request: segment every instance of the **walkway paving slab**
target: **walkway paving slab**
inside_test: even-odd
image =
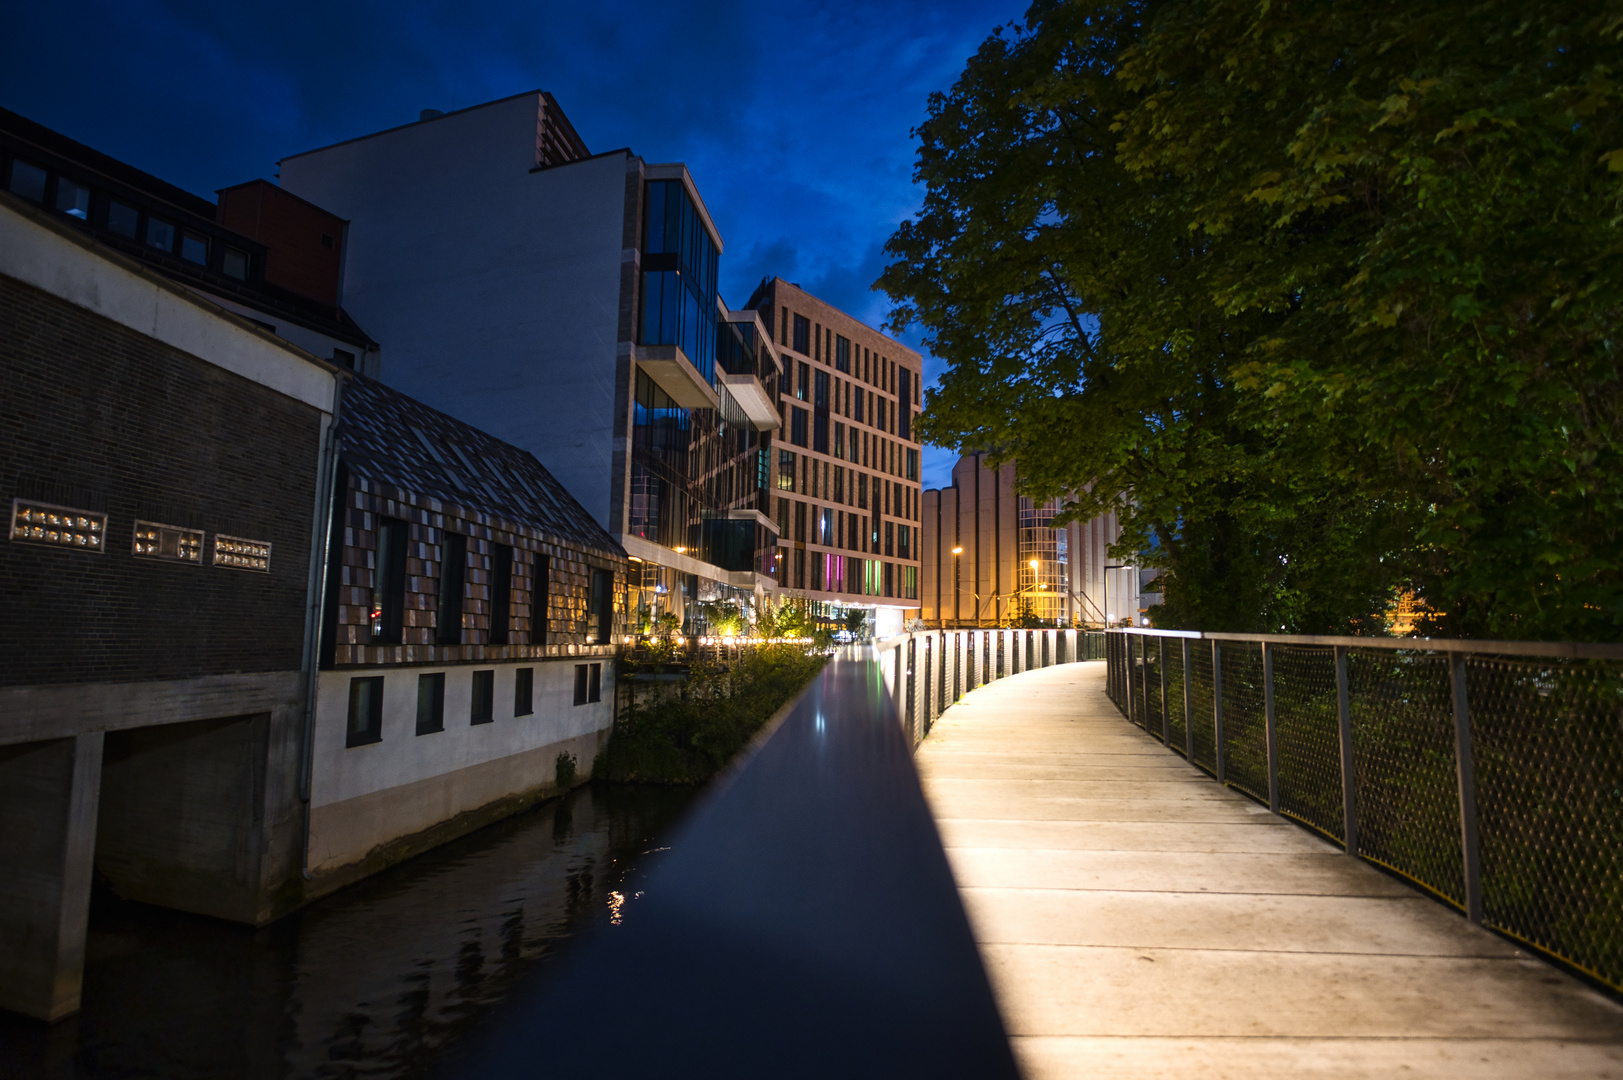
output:
[[[1214,781],[1123,720],[1105,696],[1103,663],[1069,664],[1010,677],[975,691],[941,717],[917,753],[917,767],[1025,1076],[1133,1078],[1548,1077],[1623,1077],[1623,1006],[1411,888]]]

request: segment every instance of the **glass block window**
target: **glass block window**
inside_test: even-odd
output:
[[[217,534],[214,548],[213,565],[224,568],[246,570],[268,573],[272,546],[269,541],[255,540]]]
[[[135,524],[132,554],[137,557],[201,565],[204,539],[204,531],[164,525],[137,520]]]
[[[106,514],[17,499],[12,504],[10,540],[98,552],[105,550]]]

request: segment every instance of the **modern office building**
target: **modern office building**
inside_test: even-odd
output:
[[[952,470],[953,485],[923,492],[923,620],[935,627],[1009,626],[1030,620],[1058,626],[1098,626],[1143,620],[1146,608],[1160,598],[1143,590],[1154,573],[1112,560],[1107,551],[1121,536],[1114,513],[1056,527],[1057,501],[1037,503],[1018,493],[1016,462],[993,468],[984,454],[962,455]]]
[[[779,585],[790,595],[811,602],[815,614],[835,617],[850,607],[873,609],[875,633],[896,632],[919,606],[920,447],[915,422],[921,399],[922,360],[919,354],[790,283],[775,277],[764,280],[748,302],[776,338],[781,363],[778,399],[781,421],[773,464],[774,506],[779,542],[775,571]]]
[[[110,250],[140,261],[222,308],[242,316],[309,353],[348,369],[377,374],[380,347],[345,313],[339,302],[347,222],[262,180],[221,190],[216,204],[6,110],[0,108],[0,176],[6,177],[6,189]]]
[[[381,377],[387,384],[534,454],[631,556],[632,612],[677,611],[692,622],[698,600],[751,600],[757,590],[776,589],[777,527],[770,515],[772,434],[778,425],[779,360],[773,335],[753,311],[729,311],[716,292],[722,240],[685,165],[649,163],[626,148],[592,155],[550,94],[537,91],[450,113],[425,110],[417,122],[282,159],[281,188],[342,216],[349,223],[341,295],[343,306],[389,346]]]

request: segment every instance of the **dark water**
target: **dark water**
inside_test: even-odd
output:
[[[406,1077],[422,1075],[488,1015],[522,978],[544,965],[574,935],[594,923],[634,918],[638,883],[694,790],[683,788],[588,786],[364,881],[261,931],[99,896],[92,907],[82,1013],[50,1028],[0,1013],[0,1078],[159,1077]]]

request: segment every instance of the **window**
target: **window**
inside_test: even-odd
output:
[[[183,235],[180,254],[182,258],[198,265],[207,266],[209,258],[209,242],[207,238],[191,231],[186,231]]]
[[[419,675],[415,734],[419,736],[444,731],[444,698],[445,676],[444,672]]]
[[[912,559],[911,541],[912,527],[905,525],[897,525],[898,545],[898,557],[904,559]]]
[[[58,177],[55,206],[58,211],[83,221],[87,221],[90,207],[90,192],[89,187]]]
[[[384,677],[378,676],[350,679],[346,747],[353,747],[381,741],[381,729]]]
[[[830,377],[827,372],[815,371],[813,405],[817,410],[826,412],[829,408],[829,396]]]
[[[859,387],[856,391],[854,402],[854,411],[853,420],[859,423],[865,423],[865,400],[868,396],[868,392]]]
[[[844,423],[836,422],[833,429],[833,440],[832,453],[836,459],[845,459],[845,441],[846,427]]]
[[[795,524],[794,539],[801,542],[806,540],[806,504],[798,501],[795,505]]]
[[[467,536],[444,531],[440,548],[440,573],[436,633],[436,643],[442,645],[460,645],[462,641],[464,600],[467,563]]]
[[[795,393],[796,398],[802,401],[808,400],[809,395],[810,375],[811,369],[809,364],[805,362],[799,362],[796,388]]]
[[[778,473],[777,485],[780,490],[794,491],[795,485],[796,454],[792,451],[780,449],[778,453]]]
[[[836,546],[836,537],[834,529],[834,509],[825,507],[820,510],[818,517],[817,543],[826,546]]]
[[[330,250],[334,249],[335,243],[335,238],[330,234],[320,233],[320,243],[323,248]]]
[[[808,414],[806,410],[791,407],[789,411],[791,423],[790,440],[793,445],[804,447],[808,446]]]
[[[810,355],[810,320],[797,314],[793,318],[793,341],[792,348],[803,355]]]
[[[857,507],[864,509],[868,507],[868,475],[858,473],[855,477]]]
[[[906,451],[906,469],[905,474],[907,479],[916,481],[919,477],[919,451],[910,449]]]
[[[787,348],[790,344],[789,330],[790,322],[790,313],[789,308],[785,307],[781,309],[781,327],[779,344]]]
[[[534,558],[530,585],[531,589],[529,644],[546,644],[550,621],[549,607],[550,597],[550,557],[538,553]]]
[[[227,247],[224,252],[222,263],[222,270],[225,275],[236,279],[246,281],[249,275],[249,257],[247,253],[235,248]]]
[[[509,644],[512,575],[514,556],[513,547],[502,544],[493,544],[492,551],[489,643],[502,645]]]
[[[836,336],[835,342],[834,363],[835,369],[843,373],[850,373],[850,341],[842,336]]]
[[[845,467],[836,466],[834,470],[833,497],[836,503],[845,504]]]
[[[400,644],[402,639],[408,523],[400,519],[382,518],[378,522],[373,581],[370,627],[372,644]]]
[[[612,601],[612,574],[605,570],[592,570],[587,644],[610,644],[612,632],[613,606]]]
[[[819,410],[814,418],[812,438],[812,450],[821,453],[829,453],[829,429],[830,421],[829,416],[826,412]]]
[[[470,713],[470,726],[493,723],[494,670],[476,670],[472,674]]]
[[[44,203],[47,174],[44,169],[19,159],[14,159],[9,187],[13,193],[37,203]]]
[[[332,362],[336,365],[354,371],[356,358],[354,353],[349,351],[335,348],[333,351]]]
[[[602,663],[574,665],[574,705],[595,703],[601,700],[601,681]]]
[[[806,553],[804,549],[797,548],[794,552],[794,588],[805,588],[805,559]]]
[[[174,225],[161,219],[148,216],[145,232],[145,241],[148,246],[172,253],[174,249],[176,230]]]
[[[532,715],[533,711],[533,681],[534,669],[529,667],[515,669],[514,696],[514,716]]]
[[[895,527],[893,522],[887,521],[884,524],[884,554],[887,556],[895,556],[894,531]]]
[[[139,218],[138,210],[116,200],[110,200],[108,206],[107,228],[111,231],[131,239],[136,237]]]

